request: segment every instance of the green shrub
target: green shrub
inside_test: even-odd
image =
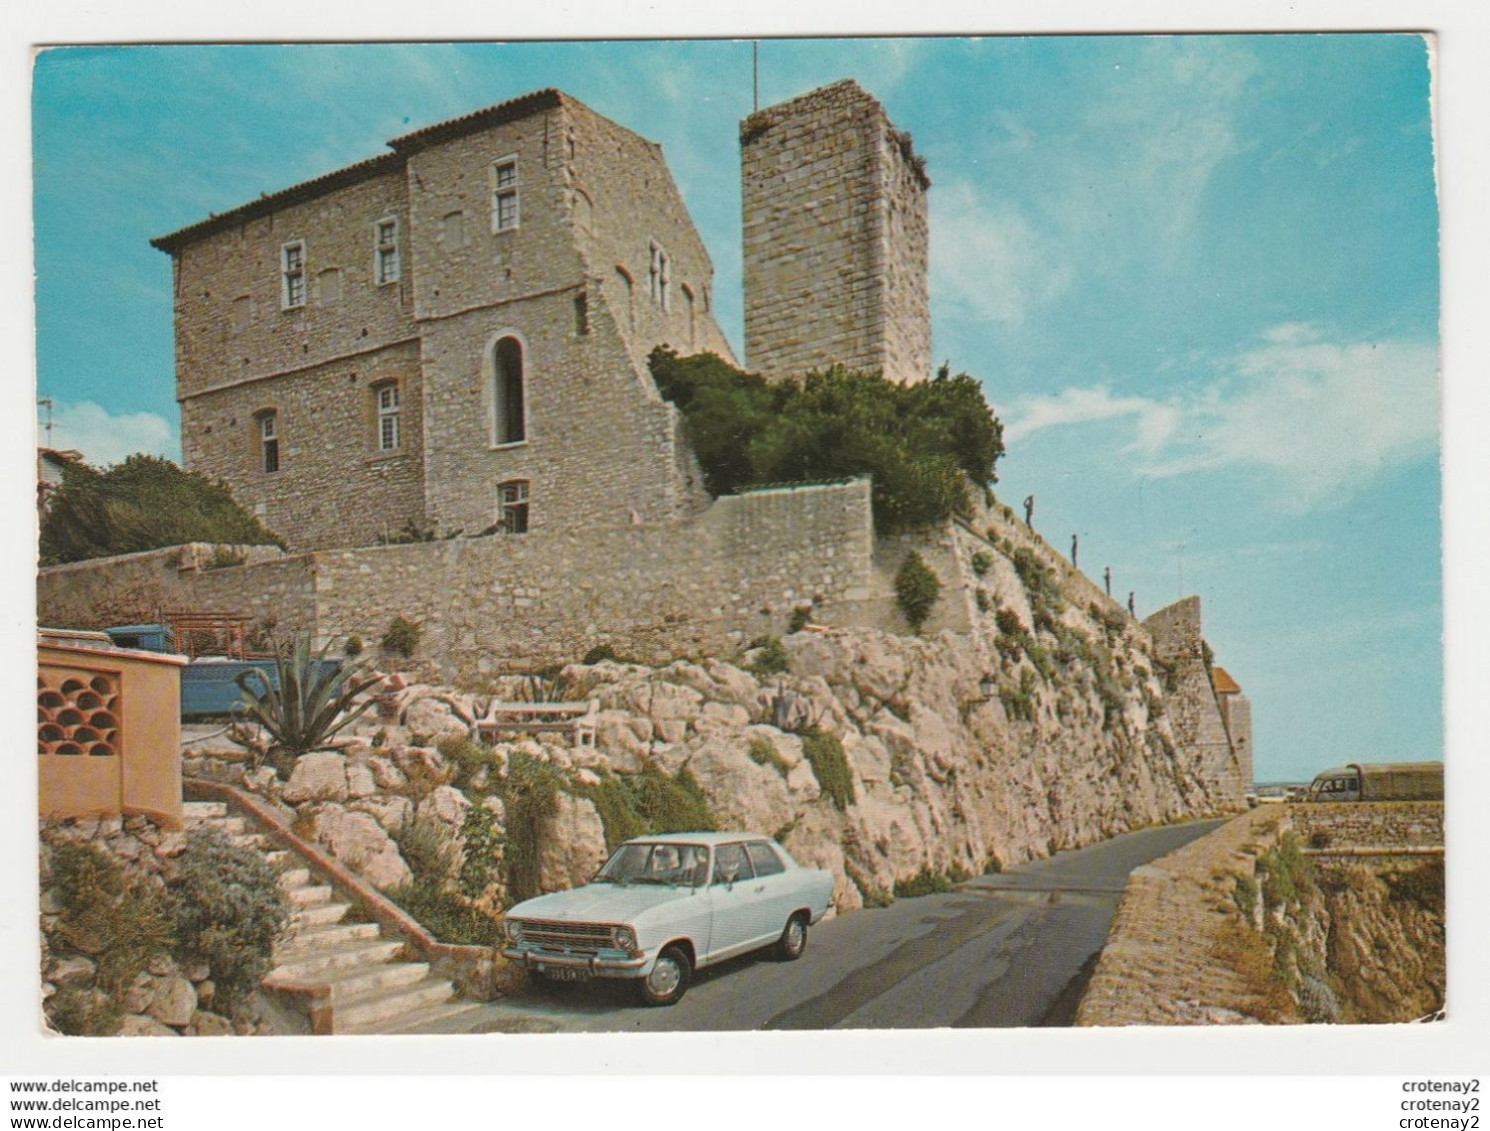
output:
[[[135,453],[119,463],[100,470],[80,463],[64,466],[62,484],[53,495],[41,521],[40,544],[42,566],[198,542],[226,545],[284,544],[236,501],[226,486],[200,474],[188,472],[164,458]]]
[[[349,659],[355,659],[361,655],[366,645],[359,634],[353,633],[347,637],[343,644],[343,654]]]
[[[780,638],[773,636],[768,636],[753,642],[752,647],[756,654],[748,664],[748,669],[758,676],[767,676],[788,672],[790,667],[790,658]]]
[[[980,587],[975,592],[975,599],[978,610],[982,613],[988,613],[993,607],[993,603],[986,590]]]
[[[472,783],[483,768],[494,769],[496,764],[495,752],[491,748],[468,738],[452,736],[439,741],[437,748],[442,757],[455,767],[455,776],[452,784],[464,790],[472,787]]]
[[[557,814],[560,776],[552,766],[520,751],[514,751],[509,758],[507,774],[501,791],[506,817],[506,842],[504,860],[506,886],[509,900],[514,903],[540,894],[539,856],[541,840],[547,823]]]
[[[409,658],[413,656],[417,649],[421,633],[420,626],[400,615],[393,620],[381,641],[381,648],[385,653]]]
[[[393,834],[393,838],[402,856],[415,876],[424,879],[443,881],[449,876],[455,857],[455,845],[443,822],[432,818],[416,818],[404,821]]]
[[[383,890],[384,895],[398,905],[439,941],[456,945],[497,946],[502,944],[504,937],[499,919],[466,902],[439,881],[417,877],[403,884]]]
[[[923,865],[920,871],[909,880],[896,881],[893,891],[896,898],[914,898],[927,895],[945,893],[954,890],[955,884],[947,875],[934,871],[927,865]]]
[[[96,963],[95,984],[101,995],[82,992],[56,994],[47,1007],[54,1026],[68,1035],[108,1035],[116,1032],[123,1015],[125,995],[151,958],[172,946],[176,935],[162,890],[145,876],[128,872],[104,849],[89,843],[61,842],[51,847],[50,882],[62,907],[53,937],[54,951],[85,955]]]
[[[1034,674],[1026,668],[1020,672],[1020,683],[1016,689],[1005,684],[1000,685],[999,696],[1006,713],[1011,721],[1033,722],[1036,716],[1037,706]]]
[[[1266,908],[1271,909],[1299,902],[1315,889],[1312,863],[1302,854],[1296,834],[1290,830],[1285,832],[1259,857],[1256,868],[1261,878],[1261,892]]]
[[[200,828],[188,831],[187,846],[167,887],[167,899],[176,937],[178,959],[207,962],[215,988],[214,1009],[229,1013],[253,991],[272,965],[273,947],[289,923],[289,902],[280,887],[277,873],[259,851],[233,845],[216,829]]]
[[[465,811],[460,832],[462,858],[457,877],[457,889],[469,901],[479,901],[500,877],[499,866],[506,840],[498,829],[494,812],[482,804],[474,804]]]
[[[812,611],[811,605],[799,605],[794,608],[789,623],[789,633],[801,632],[810,622]]]
[[[336,734],[373,706],[372,698],[355,707],[352,701],[376,682],[363,665],[351,662],[338,664],[328,661],[326,648],[312,654],[308,635],[300,634],[276,651],[275,663],[278,685],[276,689],[261,670],[251,669],[239,673],[235,679],[244,694],[244,716],[269,733],[274,749],[296,756],[324,747]]]
[[[912,550],[901,564],[894,580],[897,607],[913,632],[919,633],[940,595],[941,582],[917,551]]]
[[[971,560],[972,569],[977,576],[981,577],[985,575],[991,567],[994,559],[991,553],[980,550],[973,554]]]
[[[770,765],[774,768],[784,777],[790,772],[790,767],[772,743],[760,737],[753,737],[749,740],[748,747],[749,756],[757,765]]]
[[[741,371],[712,354],[683,357],[661,346],[650,355],[649,364],[660,393],[683,412],[687,437],[702,469],[707,489],[715,496],[762,484],[870,475],[875,526],[881,534],[926,525],[971,510],[969,486],[995,481],[995,464],[1003,453],[1002,426],[992,413],[976,378],[940,372],[934,380],[901,385],[876,374],[853,373],[837,368],[775,383]]]
[[[1007,608],[1000,608],[995,617],[995,623],[1000,633],[1017,640],[1027,634],[1023,624],[1018,615],[1014,610]]]
[[[843,747],[837,736],[814,727],[802,733],[803,750],[824,794],[829,797],[837,808],[843,811],[856,800],[854,781]]]
[[[585,665],[593,665],[608,661],[615,662],[622,662],[618,656],[609,644],[598,644],[591,648],[584,654],[581,663]]]
[[[1239,911],[1250,922],[1254,916],[1260,894],[1260,888],[1255,875],[1248,873],[1235,876],[1232,898]]]
[[[200,567],[205,570],[214,570],[242,565],[247,561],[246,552],[225,546],[219,545],[214,547],[211,557]]]
[[[716,828],[716,821],[701,787],[685,765],[671,778],[654,765],[647,764],[636,774],[610,774],[586,792],[600,813],[609,849],[636,836],[673,832],[706,831]]]

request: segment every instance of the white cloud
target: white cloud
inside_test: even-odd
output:
[[[50,440],[39,421],[38,439],[40,443],[58,449],[74,449],[80,451],[89,465],[98,466],[120,462],[127,456],[139,452],[163,456],[180,461],[178,438],[175,427],[161,416],[146,412],[113,415],[93,402],[54,405],[52,420],[53,428]]]
[[[1132,436],[1122,450],[1136,473],[1161,477],[1233,467],[1252,467],[1268,472],[1280,506],[1298,514],[1350,493],[1382,472],[1436,452],[1439,432],[1438,351],[1432,343],[1404,340],[1329,342],[1305,324],[1286,324],[1269,329],[1258,346],[1212,362],[1217,378],[1198,391],[1161,400],[1138,396],[1115,396],[1105,387],[1067,389],[1053,396],[1022,398],[1011,403],[1006,413],[1006,436],[1014,443],[1044,429],[1102,421],[1131,420]]]

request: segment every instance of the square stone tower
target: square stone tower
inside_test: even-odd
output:
[[[774,380],[839,363],[852,369],[879,371],[901,384],[924,380],[931,374],[927,192],[930,182],[908,134],[896,130],[880,103],[849,79],[752,114],[741,123],[745,336],[746,366]]]

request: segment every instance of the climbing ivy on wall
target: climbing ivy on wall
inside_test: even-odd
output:
[[[659,391],[684,413],[687,436],[703,470],[707,489],[714,495],[730,494],[753,485],[871,475],[875,525],[882,534],[922,526],[970,510],[970,486],[996,482],[995,464],[1003,453],[1002,425],[993,414],[976,379],[966,374],[951,375],[945,366],[935,379],[908,385],[838,368],[776,383],[738,369],[711,353],[684,357],[660,346],[649,359]]]

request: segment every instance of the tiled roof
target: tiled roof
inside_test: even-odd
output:
[[[1225,669],[1219,666],[1213,666],[1211,670],[1212,681],[1214,689],[1217,694],[1241,694],[1241,687]]]
[[[174,253],[192,242],[223,229],[273,212],[286,206],[310,199],[401,166],[409,155],[433,144],[525,117],[539,111],[558,107],[565,96],[555,88],[544,88],[505,102],[399,136],[387,143],[393,152],[381,154],[275,192],[262,194],[259,198],[223,213],[213,213],[206,219],[150,241],[152,246],[169,253]]]

